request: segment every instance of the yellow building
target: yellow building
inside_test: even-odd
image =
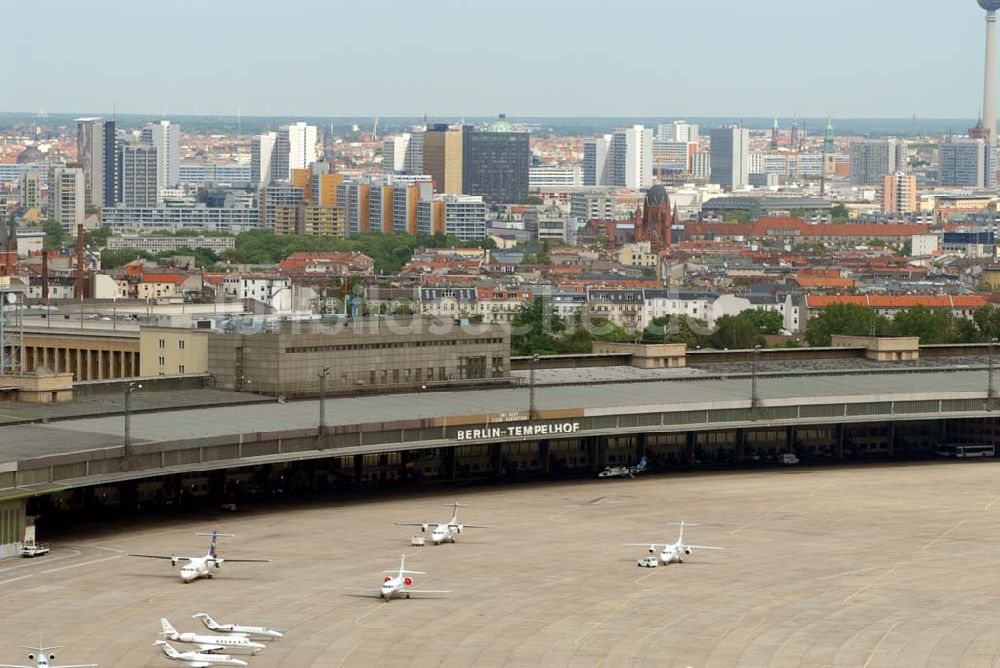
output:
[[[274,225],[274,233],[277,235],[292,235],[298,233],[298,226],[299,212],[301,207],[296,205],[281,205],[274,208],[272,214]]]
[[[101,332],[90,330],[54,329],[50,330],[24,331],[24,360],[26,372],[45,371],[73,374],[74,381],[82,381],[129,378],[138,375],[140,360],[139,340],[134,331],[128,332]]]
[[[303,198],[305,202],[309,203],[313,202],[313,185],[311,169],[305,168],[296,168],[290,170],[291,174],[291,181],[292,185],[303,189]]]
[[[345,237],[345,230],[340,209],[334,206],[306,206],[302,208],[300,234],[312,236],[328,236]]]
[[[316,201],[319,206],[324,207],[334,207],[338,205],[337,194],[337,187],[344,182],[344,175],[337,173],[319,174],[318,181],[318,197]]]
[[[146,377],[153,376],[195,374],[207,373],[208,365],[208,337],[212,335],[208,331],[186,328],[156,327],[144,327],[140,329],[139,337],[140,361],[140,375]]]
[[[462,194],[463,184],[463,131],[461,126],[436,125],[429,128],[424,134],[424,172],[431,176],[435,193],[444,194]]]

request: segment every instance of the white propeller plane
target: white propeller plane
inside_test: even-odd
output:
[[[411,589],[414,580],[408,575],[424,575],[424,572],[405,570],[405,555],[402,555],[399,571],[383,571],[388,574],[379,589],[347,588],[352,591],[376,594],[387,602],[394,596],[410,599],[411,594],[437,594],[452,593],[447,590],[421,590]]]
[[[180,662],[192,668],[208,668],[214,665],[224,665],[247,666],[247,662],[225,654],[219,654],[203,653],[195,651],[189,651],[181,652],[177,650],[167,642],[162,640],[157,640],[153,644],[159,646],[167,657],[172,660]]]
[[[169,560],[174,567],[181,561],[187,562],[181,568],[179,575],[183,582],[189,583],[199,578],[213,578],[213,569],[220,569],[224,562],[241,563],[267,563],[271,560],[261,559],[224,559],[218,556],[217,549],[217,537],[234,537],[233,534],[223,534],[213,530],[212,534],[199,533],[195,535],[210,536],[212,540],[208,554],[202,557],[169,556],[142,554],[131,554],[127,556]]]
[[[680,526],[678,540],[672,544],[650,543],[625,543],[626,546],[648,546],[649,554],[656,554],[658,546],[663,548],[659,555],[660,562],[665,565],[672,563],[683,563],[685,557],[691,555],[693,550],[697,549],[716,550],[722,550],[726,548],[685,544],[683,540],[684,527],[697,526],[698,525],[683,522],[677,523],[670,523],[671,525]]]
[[[459,507],[468,507],[456,502],[447,506],[453,508],[453,516],[449,521],[442,523],[398,523],[394,524],[398,526],[416,526],[421,527],[421,532],[427,532],[430,527],[434,525],[431,536],[432,542],[437,545],[443,542],[448,542],[455,543],[457,535],[462,533],[463,530],[468,528],[483,529],[490,528],[486,526],[459,524],[457,516]]]
[[[30,661],[35,661],[35,666],[33,667],[9,664],[0,664],[0,668],[57,668],[49,662],[56,659],[55,654],[49,653],[56,649],[61,649],[61,646],[52,646],[46,647],[40,641],[38,647],[32,647],[22,646],[22,649],[26,649],[31,652],[25,657]],[[58,668],[96,668],[97,664],[79,664],[71,665],[61,664]]]
[[[258,637],[275,640],[282,638],[284,634],[276,630],[265,627],[241,625],[232,623],[228,624],[221,624],[216,621],[206,613],[196,613],[193,618],[200,619],[207,629],[220,633],[224,633],[237,634],[252,637]]]
[[[172,641],[198,645],[198,651],[212,652],[227,649],[246,649],[255,655],[258,651],[265,648],[264,644],[251,641],[246,635],[240,634],[216,635],[201,635],[194,633],[179,633],[169,622],[165,617],[160,619],[163,630],[160,634]]]

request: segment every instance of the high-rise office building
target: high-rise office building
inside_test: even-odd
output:
[[[158,189],[169,188],[174,188],[180,183],[180,171],[179,126],[167,120],[162,120],[158,122],[147,124],[142,131],[142,140],[156,148],[158,164],[157,169],[157,185]]]
[[[698,151],[698,144],[693,142],[685,142],[655,139],[653,143],[653,161],[655,169],[672,172],[692,172],[694,158]]]
[[[426,174],[424,167],[424,127],[410,133],[410,138],[408,142],[402,171],[407,174]]]
[[[468,130],[464,133],[462,165],[463,183],[462,193],[482,196],[487,202],[509,204],[524,202],[528,194],[531,153],[528,132],[519,131],[501,115],[498,121],[484,131]]]
[[[118,163],[116,121],[112,120],[103,121],[103,187],[103,207],[115,207],[119,198],[117,189],[119,181],[117,173]]]
[[[465,133],[463,126],[457,125],[436,124],[428,127],[423,134],[423,172],[431,176],[435,192],[450,194],[462,194],[463,182],[463,138]]]
[[[678,120],[665,124],[660,124],[657,129],[657,138],[659,141],[699,143],[700,129],[698,124],[692,124],[682,120]]]
[[[118,189],[120,205],[127,207],[153,208],[157,205],[159,185],[162,174],[158,148],[145,141],[123,141],[118,142]]]
[[[32,171],[26,171],[21,176],[19,184],[19,205],[25,209],[41,209],[41,177],[38,172]]]
[[[417,229],[419,234],[445,234],[455,236],[462,240],[479,240],[485,238],[487,229],[486,216],[486,205],[482,197],[474,196],[439,195],[430,200],[419,201],[417,211]]]
[[[853,142],[850,146],[850,166],[851,174],[850,179],[852,184],[862,186],[881,185],[885,175],[905,170],[905,164],[900,164],[899,159],[904,151],[897,141],[890,139],[884,140],[864,140]]]
[[[611,185],[610,166],[608,158],[612,135],[599,136],[587,138],[584,143],[583,174],[583,186],[602,186]]]
[[[916,175],[898,172],[888,174],[883,177],[882,200],[882,212],[892,214],[913,213],[917,208]]]
[[[317,128],[301,121],[279,128],[271,156],[271,181],[288,181],[291,177],[291,170],[306,168],[317,159],[316,149],[317,141]]]
[[[733,190],[745,189],[748,185],[750,169],[749,136],[749,130],[738,126],[733,126],[711,130],[710,137],[711,145],[710,150],[711,182],[721,185],[724,189]]]
[[[274,183],[261,188],[259,205],[260,225],[263,229],[282,230],[295,229],[297,216],[296,209],[305,203],[303,188],[284,183]]]
[[[82,118],[77,120],[77,160],[83,170],[85,187],[85,206],[92,207],[98,207],[105,206],[105,177],[107,170],[106,162],[105,123],[101,118]],[[110,139],[113,143],[113,131]]]
[[[266,186],[271,182],[272,160],[278,134],[274,132],[268,132],[254,137],[251,144],[251,182],[258,187]]]
[[[994,182],[989,165],[988,155],[989,147],[987,141],[980,139],[951,139],[939,144],[939,173],[938,184],[947,187],[981,188],[994,187]]]
[[[76,167],[58,167],[53,169],[49,178],[48,217],[60,223],[64,231],[75,233],[77,225],[84,223],[86,207],[86,182],[84,169]]]
[[[635,125],[628,128],[618,129],[613,133],[609,149],[611,185],[637,190],[651,187],[653,178],[653,130],[640,125]]]
[[[408,133],[403,133],[386,137],[383,144],[383,158],[382,167],[384,172],[391,173],[403,172],[405,169],[407,153],[412,134]]]

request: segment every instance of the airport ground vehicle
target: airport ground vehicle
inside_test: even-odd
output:
[[[992,457],[996,456],[996,445],[979,445],[942,444],[937,447],[935,452],[939,457],[958,458],[971,458]]]
[[[637,564],[639,567],[654,568],[658,567],[659,561],[658,557],[654,556],[649,556],[638,560]]]

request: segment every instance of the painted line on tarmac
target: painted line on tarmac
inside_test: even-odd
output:
[[[82,567],[90,565],[109,561],[119,559],[125,556],[124,553],[112,556],[88,561],[55,568],[28,574],[4,580],[0,580],[0,585],[8,584],[14,582],[31,578],[40,575],[46,575]]]
[[[750,629],[745,633],[743,638],[744,642],[750,639],[751,635],[769,618],[765,615]]]
[[[83,553],[78,550],[72,549],[67,551],[74,553],[60,556],[56,556],[46,559],[41,563],[34,561],[20,564],[22,565],[10,566],[0,568],[0,574],[19,569],[34,567],[42,567],[46,564],[80,556]],[[53,548],[53,550],[63,551],[61,549]]]
[[[875,657],[883,643],[892,632],[901,622],[897,621],[892,624],[881,637],[866,661],[864,664],[863,668],[868,668],[868,667]]]
[[[890,575],[905,564],[907,562],[899,562],[881,574],[877,576],[868,584],[860,588],[845,598],[843,602],[847,605],[851,599],[874,586],[884,578]]]
[[[921,549],[921,553],[926,553],[928,549],[942,540],[965,523],[967,520],[960,520],[959,522],[928,543]]]
[[[1000,502],[1000,497],[997,497],[994,501],[987,505],[984,509],[984,511],[990,511],[993,506],[999,502]]]

